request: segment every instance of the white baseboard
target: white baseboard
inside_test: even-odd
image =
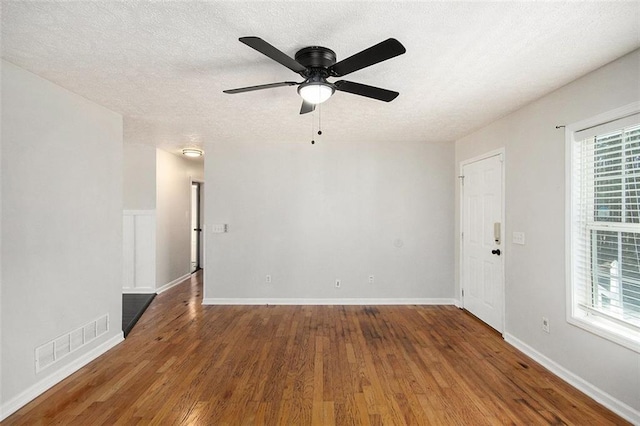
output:
[[[61,381],[77,371],[109,350],[124,340],[123,333],[121,332],[115,336],[91,350],[65,366],[45,377],[15,397],[0,406],[0,421],[4,420],[10,415]]]
[[[168,290],[173,287],[179,284],[190,277],[192,273],[188,273],[156,289],[155,293],[161,293]]]
[[[455,305],[455,299],[441,298],[434,299],[428,298],[373,298],[369,299],[349,298],[337,299],[333,298],[233,298],[204,298],[202,304],[205,305]]]
[[[640,411],[633,408],[620,401],[563,367],[512,335],[505,333],[504,336],[505,341],[513,346],[531,358],[571,385],[633,424],[640,425]]]
[[[156,293],[155,289],[154,289],[150,287],[143,287],[141,288],[123,288],[122,290],[123,294],[152,294]]]

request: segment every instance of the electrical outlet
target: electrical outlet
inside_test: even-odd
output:
[[[550,333],[549,319],[546,317],[542,317],[542,330],[547,333]]]
[[[265,281],[266,283],[270,283],[272,282],[272,278],[271,275],[267,274],[269,275],[266,275]]]
[[[369,284],[373,284],[374,282],[374,275],[369,275],[368,280]]]
[[[335,288],[340,288],[341,286],[341,281],[340,279],[336,279],[335,282]]]

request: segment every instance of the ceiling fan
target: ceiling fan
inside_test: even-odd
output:
[[[340,61],[336,62],[336,53],[328,48],[316,46],[306,47],[298,51],[295,55],[295,59],[290,57],[259,37],[242,37],[238,40],[245,44],[290,69],[304,78],[304,82],[287,81],[227,90],[223,93],[234,94],[286,86],[299,86],[297,90],[303,100],[300,115],[314,111],[316,105],[329,99],[337,90],[388,102],[396,98],[400,94],[393,91],[344,80],[340,80],[332,83],[326,80],[331,77],[341,77],[356,71],[405,53],[406,50],[402,44],[394,38],[390,38],[382,42]]]

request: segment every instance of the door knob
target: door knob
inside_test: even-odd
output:
[[[495,249],[497,250],[492,250],[492,252],[490,253],[500,256],[501,252],[500,249]]]

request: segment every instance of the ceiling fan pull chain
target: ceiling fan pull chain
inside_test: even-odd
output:
[[[314,136],[315,130],[315,111],[313,111],[311,115],[312,130],[311,132],[312,136],[311,139],[311,144],[315,144]]]
[[[322,135],[321,126],[321,116],[322,104],[320,104],[318,110],[318,131],[317,133],[319,136]]]

